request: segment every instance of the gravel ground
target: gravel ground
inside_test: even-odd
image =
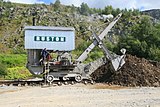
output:
[[[114,86],[110,86],[102,84],[88,85],[78,84],[74,84],[76,85],[68,85],[47,87],[22,87],[6,86],[0,87],[0,107],[160,107],[160,87],[139,87],[133,88]]]

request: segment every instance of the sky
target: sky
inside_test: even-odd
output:
[[[160,0],[60,0],[61,4],[67,5],[71,5],[73,4],[75,6],[79,7],[83,2],[88,4],[89,7],[94,8],[102,8],[102,10],[105,6],[112,5],[113,8],[116,8],[125,9],[123,8],[132,9],[146,10],[153,9],[160,9]],[[53,3],[57,0],[6,0],[4,1],[9,1],[19,3],[33,4],[36,3],[43,3],[48,4]]]

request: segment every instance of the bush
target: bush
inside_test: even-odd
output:
[[[22,67],[15,67],[13,68],[8,68],[7,71],[7,76],[6,74],[5,79],[26,79],[32,75],[27,69],[28,68]]]
[[[0,61],[4,66],[5,64],[7,68],[11,68],[17,66],[25,66],[27,56],[24,54],[0,54]]]
[[[25,68],[26,60],[27,56],[24,54],[0,54],[0,77],[2,78],[4,77],[6,79],[25,79],[30,76],[31,76],[31,75],[27,69]]]
[[[5,76],[7,72],[7,70],[6,65],[5,65],[0,62],[0,77]]]

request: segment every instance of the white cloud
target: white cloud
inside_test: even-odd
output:
[[[61,4],[70,5],[75,4],[73,5],[79,7],[80,6],[82,2],[86,1],[84,0],[61,0]]]
[[[160,1],[158,0],[139,0],[137,4],[138,9],[139,8],[142,8],[143,6],[144,10],[155,9],[160,9]]]
[[[16,3],[21,3],[28,4],[41,3],[45,3],[41,0],[6,0],[4,1],[8,1]]]
[[[115,8],[125,9],[124,8],[130,9],[137,8],[136,5],[137,4],[136,0],[129,0],[131,1],[125,0],[113,0],[108,3],[114,7]]]
[[[82,2],[87,3],[89,7],[90,7],[94,8],[92,7],[99,8],[104,8],[105,6],[112,5],[113,8],[118,8],[122,9],[126,8],[129,9],[138,8],[137,5],[137,1],[135,0],[129,0],[131,1],[125,0],[91,0],[93,1],[89,0],[61,0],[61,3],[64,4],[70,5],[73,4],[76,6],[80,6]]]
[[[141,9],[145,10],[150,9],[160,9],[160,1],[158,0],[61,0],[61,3],[64,4],[70,5],[73,4],[76,6],[80,6],[82,2],[87,3],[89,7],[102,8],[103,8],[108,5],[112,5],[113,8],[117,8],[124,9],[124,8],[131,9]]]
[[[88,4],[88,6],[94,8],[92,7],[99,8],[104,8],[105,6],[112,5],[113,8],[117,8],[124,9],[124,8],[131,9],[141,9],[145,10],[150,9],[160,9],[160,1],[158,0],[60,0],[62,4],[69,5],[75,4],[74,5],[79,7],[82,3],[83,2]],[[45,2],[49,3],[50,1],[54,1],[51,3],[53,3],[57,0],[10,0],[8,1],[19,3],[25,3],[29,4],[40,3],[45,3]],[[7,1],[9,0],[5,0]]]

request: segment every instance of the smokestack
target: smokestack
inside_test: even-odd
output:
[[[32,23],[33,21],[32,25],[35,26],[36,26],[36,18],[34,17],[33,16]]]

